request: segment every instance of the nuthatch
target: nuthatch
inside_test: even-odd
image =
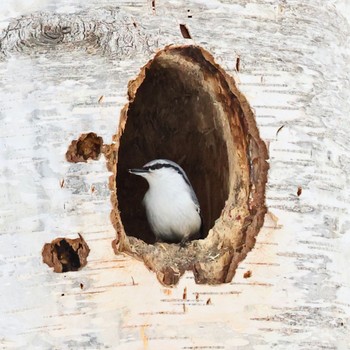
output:
[[[180,243],[183,245],[190,240],[202,238],[202,220],[199,203],[195,193],[184,170],[177,164],[169,160],[161,159],[156,159],[146,164],[140,169],[129,169],[130,173],[144,177],[148,182],[149,188],[144,197],[143,201],[146,211],[147,218],[151,228],[156,237],[157,241],[163,241],[171,243]]]

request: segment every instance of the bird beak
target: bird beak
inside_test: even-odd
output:
[[[129,169],[129,173],[137,175],[141,175],[145,173],[148,173],[149,171],[145,169],[141,169],[143,168],[139,169]]]

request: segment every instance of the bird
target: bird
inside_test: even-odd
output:
[[[179,243],[182,247],[192,240],[203,238],[203,222],[199,202],[191,184],[184,170],[176,163],[170,160],[164,159],[155,159],[145,164],[142,168],[136,169],[129,169],[129,173],[143,177],[147,180],[149,187],[143,198],[143,204],[145,208],[148,222],[156,238],[156,242]]]

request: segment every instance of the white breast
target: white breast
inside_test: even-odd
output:
[[[146,210],[147,218],[151,227],[157,239],[166,241],[179,242],[183,239],[199,232],[201,225],[201,219],[198,206],[193,200],[190,187],[186,183],[179,174],[170,174],[171,176],[157,178],[156,181],[149,181],[150,187],[144,198],[144,203]]]

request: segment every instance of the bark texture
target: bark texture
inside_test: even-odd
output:
[[[347,349],[349,344],[349,248],[350,149],[348,116],[349,110],[349,5],[344,1],[263,1],[227,0],[117,1],[33,1],[1,4],[0,65],[0,174],[0,296],[0,344],[1,348],[78,349],[166,349]],[[128,85],[157,51],[170,44],[196,44],[208,50],[220,66],[233,77],[255,113],[261,136],[269,148],[270,168],[266,196],[269,210],[254,247],[239,265],[231,282],[214,286],[196,284],[193,275],[186,272],[173,289],[162,286],[144,264],[127,255],[115,254],[111,242],[115,239],[110,188],[113,184],[109,178],[115,165],[114,135],[127,101]],[[90,250],[86,266],[78,271],[55,273],[42,260],[43,245],[58,238],[77,239],[80,232]],[[65,155],[72,141],[92,132],[104,139],[101,150],[109,160],[107,171],[104,156],[77,163],[67,162]]]

